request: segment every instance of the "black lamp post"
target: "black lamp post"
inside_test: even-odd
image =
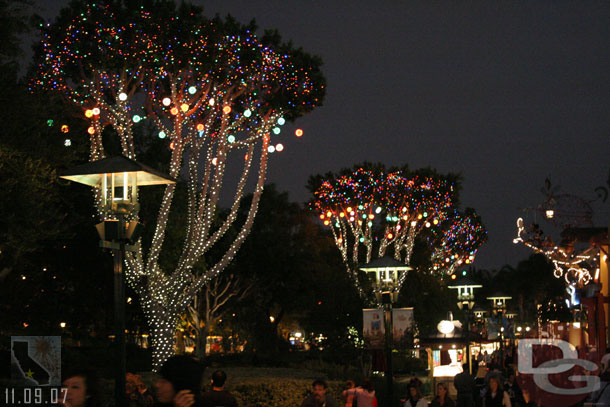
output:
[[[399,282],[403,274],[412,268],[399,261],[387,256],[373,260],[360,269],[373,275],[374,279],[374,286],[373,291],[378,305],[384,309],[385,330],[386,378],[388,397],[389,403],[392,403],[393,397],[392,348],[392,304],[397,300],[399,289]]]
[[[165,185],[175,183],[174,179],[151,168],[123,156],[116,156],[84,164],[64,172],[60,177],[75,182],[95,187],[98,192],[98,206],[105,212],[105,220],[96,226],[101,239],[100,246],[113,250],[114,268],[114,300],[116,355],[115,398],[117,407],[126,405],[125,390],[126,364],[125,337],[125,300],[124,277],[122,267],[125,250],[134,250],[131,246],[139,239],[141,232],[141,225],[134,219],[139,208],[138,199],[138,187],[152,185]]]
[[[482,288],[482,285],[476,283],[465,277],[460,277],[447,287],[453,289],[457,289],[458,293],[457,297],[458,299],[458,307],[465,312],[465,323],[467,359],[469,367],[470,373],[472,373],[472,369],[470,345],[470,330],[469,323],[470,313],[474,306],[474,289],[478,288]]]
[[[504,331],[503,322],[503,315],[506,310],[506,301],[513,298],[501,292],[496,292],[496,293],[486,298],[492,301],[492,307],[497,316],[498,316],[500,328],[499,327],[500,343],[500,363],[503,368],[504,365],[504,340],[503,329]]]

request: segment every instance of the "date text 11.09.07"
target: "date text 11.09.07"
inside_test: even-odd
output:
[[[4,405],[11,407],[38,407],[63,405],[65,402],[67,394],[67,388],[59,387],[46,386],[42,387],[6,387],[3,392]]]

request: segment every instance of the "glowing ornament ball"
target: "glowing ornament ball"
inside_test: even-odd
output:
[[[166,137],[166,133],[164,131],[160,131],[158,134],[158,136],[160,139],[164,139]]]
[[[283,144],[279,143],[275,146],[275,150],[279,152],[281,152],[285,149],[284,148]]]
[[[176,107],[174,107],[170,109],[170,113],[173,115],[177,115],[179,111],[178,110]]]
[[[297,129],[295,132],[296,137],[302,137],[303,135],[303,130],[301,129]]]
[[[198,125],[197,123],[196,129],[199,131],[204,131],[204,125],[200,123]]]
[[[92,112],[94,116],[99,116],[101,112],[99,108],[97,107],[96,107],[92,109]]]
[[[184,112],[188,111],[189,107],[189,105],[185,103],[186,104],[182,104],[180,107],[183,112]]]
[[[229,106],[224,106],[223,109],[223,113],[225,114],[229,114],[231,111],[231,107]]]
[[[92,126],[90,126],[87,131],[89,131],[87,132],[91,135],[95,134],[95,128]]]
[[[89,118],[93,117],[93,111],[91,109],[87,109],[86,111],[85,109],[85,117]]]
[[[68,133],[69,131],[69,126],[64,124],[64,125],[61,126],[60,131],[63,133]]]
[[[126,101],[128,97],[126,93],[122,92],[118,95],[120,101]]]
[[[171,104],[171,99],[168,97],[166,97],[162,99],[162,104],[167,107],[168,106]]]

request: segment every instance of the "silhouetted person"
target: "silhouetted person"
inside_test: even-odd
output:
[[[312,388],[313,392],[302,401],[301,407],[337,407],[335,401],[326,395],[327,389],[327,385],[325,381],[320,379],[316,379],[312,384]]]
[[[454,378],[454,386],[457,391],[457,407],[473,407],[474,403],[474,399],[475,385],[474,377],[469,373],[469,366],[467,362],[462,365],[464,371],[458,374]]]
[[[216,370],[212,375],[211,380],[212,390],[205,392],[202,396],[202,407],[237,407],[237,402],[234,396],[231,395],[228,391],[224,390],[224,386],[227,376],[225,372],[221,370]]]
[[[201,406],[199,396],[201,392],[201,384],[203,369],[202,364],[187,356],[181,355],[177,355],[170,358],[164,363],[159,372],[161,378],[155,382],[156,396],[157,396],[156,405],[161,406],[188,407],[192,406],[197,407]]]

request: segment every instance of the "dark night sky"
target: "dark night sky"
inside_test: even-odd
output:
[[[298,140],[290,130],[283,138],[285,152],[271,156],[268,181],[275,182],[281,190],[289,190],[293,200],[304,202],[310,198],[305,188],[309,175],[349,167],[364,160],[394,165],[408,163],[411,168],[430,166],[444,172],[458,172],[463,175],[462,206],[476,207],[489,231],[489,242],[479,250],[475,266],[482,268],[499,268],[506,263],[513,265],[530,254],[529,250],[513,244],[516,218],[523,215],[521,208],[534,206],[545,199],[540,190],[547,176],[565,192],[593,200],[595,187],[606,184],[609,169],[610,103],[610,1],[533,1],[507,2],[475,1],[381,1],[230,0],[193,2],[204,5],[206,15],[230,13],[244,23],[255,17],[260,29],[277,28],[285,39],[323,58],[328,87],[324,105],[285,129],[304,128],[305,136]],[[41,14],[51,19],[68,0],[37,1]],[[606,225],[610,218],[610,201],[595,204],[598,225]]]

